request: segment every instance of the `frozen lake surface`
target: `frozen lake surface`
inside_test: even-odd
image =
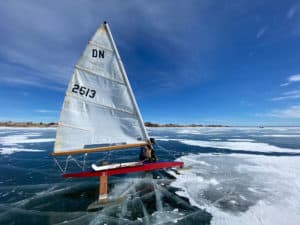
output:
[[[58,168],[49,154],[53,148],[56,130],[52,128],[35,129],[25,128],[0,128],[0,224],[136,224],[231,224],[264,224],[268,225],[285,224],[300,224],[300,128],[292,127],[253,128],[249,127],[233,128],[154,128],[148,129],[150,136],[157,139],[156,152],[160,160],[181,160],[190,168],[179,175],[171,171],[167,173],[161,171],[110,177],[110,196],[115,197],[125,197],[121,203],[96,212],[86,212],[88,205],[97,199],[98,183],[98,178],[80,179],[62,179]],[[125,151],[120,151],[109,154],[105,153],[88,154],[85,168],[89,168],[92,162],[106,160],[112,162],[137,160],[139,149]],[[69,168],[76,169],[76,163],[69,159]],[[82,161],[82,155],[76,158]]]

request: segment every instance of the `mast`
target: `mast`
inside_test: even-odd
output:
[[[104,25],[108,32],[109,37],[113,47],[113,49],[117,56],[117,61],[119,66],[121,70],[122,75],[125,82],[128,87],[131,99],[133,103],[134,107],[135,110],[138,116],[140,125],[141,126],[145,136],[149,143],[149,138],[146,130],[144,124],[141,114],[137,105],[137,103],[132,90],[131,86],[129,82],[128,77],[122,62],[120,56],[113,38],[108,24],[105,20],[104,23]]]

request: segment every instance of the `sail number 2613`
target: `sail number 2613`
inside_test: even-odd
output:
[[[74,84],[73,89],[72,87],[72,92],[77,94],[81,94],[80,95],[92,98],[94,98],[96,94],[96,91],[85,87],[83,86],[77,85],[79,84]]]

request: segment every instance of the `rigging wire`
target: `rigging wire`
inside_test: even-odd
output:
[[[66,159],[65,158],[65,163],[61,162],[60,163],[56,157],[53,157],[54,161],[58,167],[59,169],[63,174],[66,173],[70,165],[71,160],[73,162],[83,171],[86,169],[86,165],[88,161],[87,159],[88,153],[85,153],[82,157],[82,161],[78,160],[80,159],[75,158],[71,155],[68,155]],[[96,163],[102,162],[105,161],[109,161],[111,157],[111,152],[105,152],[107,153],[103,157],[96,161]]]
[[[73,155],[68,155],[65,161],[64,167],[62,164],[64,163],[60,163],[55,156],[54,158],[53,156],[54,161],[60,170],[63,174],[67,172],[70,163],[68,162],[72,161],[81,169],[83,170],[81,171],[84,171],[86,163],[86,160],[87,154],[86,152],[83,156],[83,161],[82,163],[77,159],[73,157],[71,156]]]
[[[109,161],[111,157],[111,152],[109,151],[105,153],[104,157],[101,158],[96,161],[96,163],[107,161]]]
[[[61,166],[56,158],[57,157],[53,157],[54,161],[62,173],[66,173],[65,172]]]
[[[158,150],[161,150],[168,153],[169,155],[170,156],[174,158],[172,159],[176,159],[179,158],[175,155],[177,155],[181,156],[185,154],[184,152],[180,152],[172,150],[167,149],[164,147],[156,143],[155,145],[158,147]]]
[[[82,171],[86,170],[85,169],[86,161],[86,159],[88,155],[88,153],[85,153],[83,156],[83,162]]]

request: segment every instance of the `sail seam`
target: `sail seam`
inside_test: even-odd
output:
[[[84,102],[92,104],[96,106],[98,106],[102,108],[105,108],[113,110],[122,112],[126,113],[130,115],[135,115],[137,114],[128,111],[116,108],[115,108],[105,105],[93,102],[83,99],[80,98],[80,97],[70,94],[72,93],[69,93],[65,94],[69,97],[72,97],[77,99],[81,101],[82,102]]]
[[[78,65],[75,65],[75,68],[84,72],[90,73],[92,75],[96,76],[100,76],[102,78],[115,82],[122,85],[124,85],[126,84],[122,82],[111,78],[105,76],[98,73],[92,71],[88,69],[82,67]]]
[[[58,126],[62,126],[67,127],[74,128],[86,131],[90,132],[90,130],[78,127],[66,124],[59,122]]]

